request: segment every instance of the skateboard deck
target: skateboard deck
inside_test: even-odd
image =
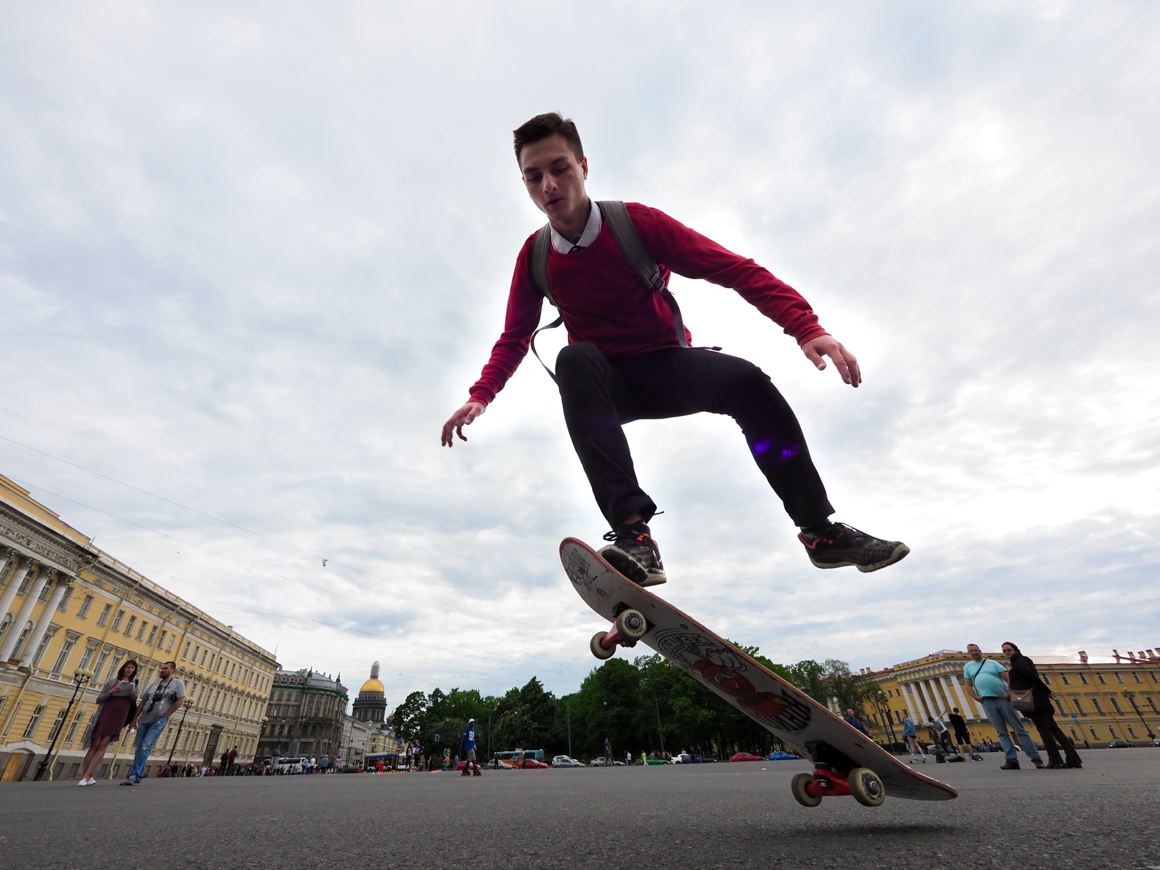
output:
[[[566,538],[560,545],[561,562],[576,591],[593,610],[612,623],[628,608],[642,613],[648,629],[638,640],[667,658],[688,674],[823,769],[831,766],[843,775],[853,768],[867,768],[877,774],[888,796],[916,800],[949,800],[958,796],[954,787],[919,773],[893,756],[835,714],[696,621],[642,587],[626,579],[588,545],[575,538]]]

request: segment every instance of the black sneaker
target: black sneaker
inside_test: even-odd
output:
[[[631,581],[643,587],[663,584],[667,581],[657,544],[650,534],[648,526],[642,522],[622,526],[614,532],[605,533],[604,539],[615,542],[600,550],[600,555],[606,559],[614,568]]]
[[[886,567],[899,561],[909,553],[909,547],[901,542],[878,539],[843,523],[833,523],[827,531],[818,534],[800,533],[799,539],[807,549],[810,560],[817,567],[825,569],[849,566],[856,566],[860,572],[870,572]]]

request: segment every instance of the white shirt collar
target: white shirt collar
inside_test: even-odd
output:
[[[585,248],[592,244],[600,233],[602,226],[602,215],[596,202],[590,199],[590,213],[584,229],[578,241],[574,243],[562,236],[555,228],[551,226],[551,238],[554,249],[559,253],[566,254],[572,252],[573,247]]]

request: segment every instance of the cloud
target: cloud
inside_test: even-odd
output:
[[[711,11],[692,4],[491,5],[446,3],[390,11],[373,4],[166,7],[152,4],[45,4],[13,11],[0,43],[0,284],[7,320],[3,373],[9,389],[0,434],[292,545],[277,545],[0,440],[0,466],[105,548],[299,666],[358,676],[379,658],[392,705],[413,689],[462,684],[496,693],[538,674],[552,691],[572,691],[590,667],[585,640],[600,624],[567,589],[555,555],[559,538],[605,531],[566,436],[551,381],[528,362],[455,450],[439,451],[436,431],[476,377],[500,328],[514,254],[542,220],[522,195],[510,149],[510,130],[531,114],[557,107],[577,119],[592,163],[592,194],[647,202],[767,266],[799,289],[863,362],[868,380],[856,393],[811,368],[781,332],[727,290],[677,279],[673,285],[696,337],[765,367],[797,411],[842,520],[911,543],[913,556],[880,575],[813,570],[729,420],[706,417],[630,425],[640,479],[667,512],[655,525],[672,581],[663,593],[711,627],[784,661],[831,657],[879,667],[976,638],[993,645],[1009,637],[1040,653],[1148,644],[1156,619],[1157,409],[1157,95],[1157,12],[1147,5],[978,4],[941,8],[902,3],[783,9],[748,3]]]

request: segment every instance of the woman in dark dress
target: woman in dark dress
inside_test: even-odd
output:
[[[119,737],[122,730],[135,712],[137,696],[137,678],[138,666],[136,661],[128,660],[118,671],[116,677],[108,681],[96,700],[99,705],[94,726],[90,738],[90,744],[85,758],[83,774],[79,786],[87,786],[95,783],[94,774],[103,759],[108,745]]]
[[[1067,768],[1079,768],[1083,765],[1072,742],[1062,731],[1054,720],[1054,694],[1039,676],[1032,660],[1023,654],[1016,645],[1006,641],[1002,647],[1003,654],[1009,657],[1010,665],[1010,690],[1031,690],[1035,709],[1024,714],[1035,724],[1050,760],[1046,767],[1050,769]],[[1059,747],[1063,749],[1065,758],[1060,757]]]

